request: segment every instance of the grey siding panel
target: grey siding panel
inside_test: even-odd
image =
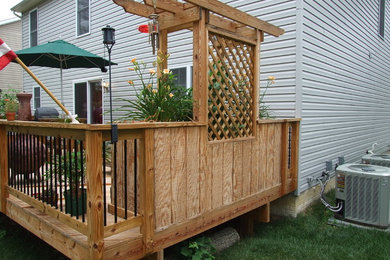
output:
[[[304,0],[303,39],[302,45],[303,51],[302,66],[303,70],[301,143],[299,185],[299,192],[310,188],[306,180],[311,176],[318,177],[324,169],[326,160],[331,160],[335,163],[338,156],[345,156],[348,162],[358,162],[372,143],[379,142],[378,151],[384,152],[390,139],[390,102],[390,72],[389,56],[390,52],[389,33],[390,2],[386,2],[386,31],[384,40],[378,36],[378,1],[312,1]]]
[[[128,71],[131,59],[135,57],[146,62],[153,62],[147,35],[139,33],[137,29],[138,25],[147,23],[147,19],[126,13],[122,8],[107,0],[103,1],[91,0],[91,33],[81,37],[76,37],[76,12],[75,1],[66,1],[50,0],[38,6],[38,20],[39,28],[38,37],[39,45],[54,40],[61,39],[65,40],[98,55],[107,57],[107,53],[103,47],[101,29],[108,24],[116,29],[116,43],[112,50],[112,60],[120,65],[113,67],[113,97],[115,109],[122,104],[118,99],[123,97],[134,98],[135,92],[128,84],[127,80],[134,80],[137,84],[137,79],[134,74]],[[277,79],[276,84],[268,90],[266,101],[274,112],[274,116],[294,117],[295,100],[294,96],[295,90],[295,1],[280,0],[276,1],[223,1],[244,11],[282,27],[286,30],[286,34],[278,38],[266,36],[262,45],[261,76],[261,86],[265,86],[267,77],[273,74]],[[169,35],[168,51],[172,54],[169,61],[169,66],[176,67],[187,65],[192,65],[192,32],[184,30]],[[64,97],[66,106],[73,112],[73,81],[88,78],[103,78],[108,79],[108,75],[93,69],[72,69],[63,71],[64,83]],[[59,76],[59,70],[33,67],[38,76],[56,96],[60,97]],[[28,12],[23,20],[24,47],[28,47]],[[31,91],[31,87],[37,85],[25,74],[25,91]],[[42,94],[42,104],[55,106],[47,95]],[[108,93],[105,93],[105,111],[108,107]],[[118,117],[121,113],[116,113]]]
[[[10,63],[9,65],[0,72],[0,89],[4,90],[7,89],[11,89],[22,90],[22,68],[18,64],[14,63]],[[4,24],[0,26],[0,38],[13,50],[17,50],[21,48],[22,40],[21,27],[23,23],[19,20]]]

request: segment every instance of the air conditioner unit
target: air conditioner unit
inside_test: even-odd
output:
[[[336,201],[343,204],[342,212],[336,213],[335,217],[348,221],[354,222],[386,228],[390,225],[390,188],[389,184],[390,180],[390,168],[376,165],[358,164],[343,164],[336,169]]]
[[[390,154],[368,154],[362,157],[362,163],[365,164],[379,165],[381,166],[390,167]]]

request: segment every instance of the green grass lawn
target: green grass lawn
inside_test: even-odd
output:
[[[332,215],[330,211],[326,210],[322,204],[318,202],[304,213],[295,218],[286,218],[272,219],[270,224],[256,224],[255,229],[255,236],[243,239],[232,247],[216,256],[216,259],[230,259],[234,260],[247,259],[390,259],[390,234],[382,231],[360,229],[352,227],[337,227],[326,224]],[[64,256],[21,227],[0,213],[0,259],[24,260],[31,259],[66,259]]]
[[[255,236],[243,239],[232,247],[226,250],[217,256],[217,259],[327,259],[390,259],[390,234],[382,231],[362,229],[351,227],[336,227],[327,224],[329,218],[334,215],[319,202],[305,212],[301,214],[296,218],[281,218],[277,220],[273,220],[268,224],[259,224],[255,226]]]

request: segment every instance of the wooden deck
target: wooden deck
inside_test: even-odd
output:
[[[96,159],[89,161],[91,154],[87,152],[87,197],[88,205],[85,223],[61,211],[8,185],[8,164],[7,153],[1,153],[1,210],[12,219],[69,257],[75,259],[91,259],[91,251],[95,250],[101,253],[103,259],[138,259],[150,253],[157,252],[165,248],[253,210],[258,219],[267,219],[270,202],[296,189],[298,139],[299,119],[271,120],[257,122],[257,137],[220,141],[207,141],[207,127],[197,123],[174,123],[168,124],[152,123],[120,125],[119,140],[139,140],[138,168],[139,212],[137,218],[130,214],[127,220],[118,217],[118,223],[113,222],[112,210],[107,212],[107,224],[103,226],[102,198],[103,194],[102,183],[97,176],[101,175],[101,167],[94,166],[91,172],[88,162],[100,161],[102,150],[100,143],[109,138],[109,126],[96,128],[76,126],[72,129],[62,124],[25,122],[8,122],[0,120],[0,144],[2,151],[7,150],[7,133],[15,131],[25,133],[53,135],[63,137],[76,136],[80,139],[87,139],[91,132],[102,137],[94,142],[86,142],[85,151],[96,149],[100,152],[93,155]],[[109,189],[112,185],[112,178],[106,175],[106,209],[113,207],[112,194]],[[129,179],[134,177],[134,173],[130,169],[127,173]],[[102,234],[92,243],[94,233]],[[58,130],[65,127],[70,129],[59,134]],[[91,218],[95,204],[96,219]],[[96,200],[91,193],[94,189]]]

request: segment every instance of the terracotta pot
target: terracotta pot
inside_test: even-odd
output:
[[[16,117],[16,112],[6,112],[6,119],[9,121],[14,121]]]
[[[18,93],[16,95],[19,101],[18,118],[18,120],[31,121],[32,119],[31,108],[30,101],[32,97],[32,94],[26,93]]]

